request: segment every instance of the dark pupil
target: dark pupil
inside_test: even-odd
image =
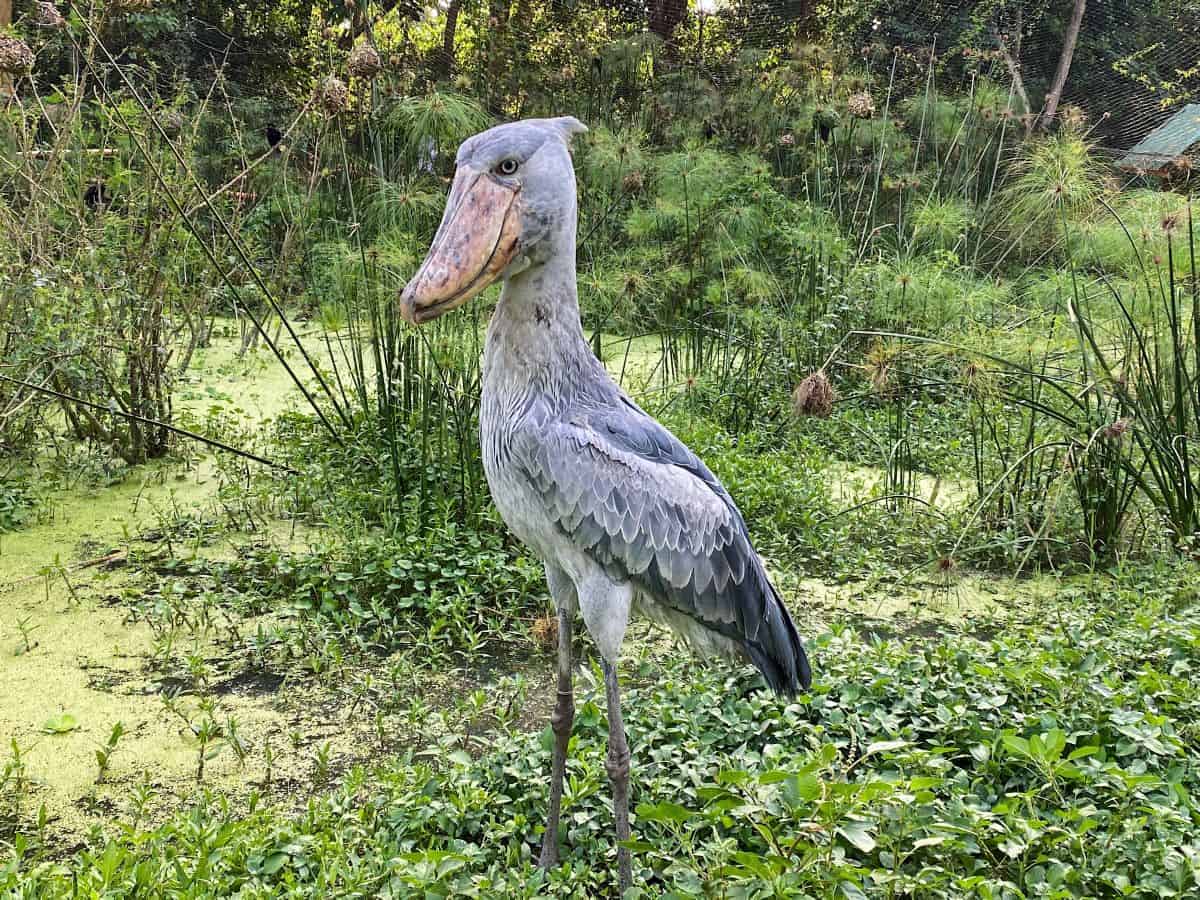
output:
[[[500,169],[503,174],[511,174],[516,171],[517,166],[516,161],[509,159],[501,162]]]

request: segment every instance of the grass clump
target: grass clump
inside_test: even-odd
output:
[[[1077,237],[1079,262],[1091,269],[1126,278],[1140,279],[1145,272],[1152,278],[1166,277],[1169,255],[1174,263],[1174,277],[1187,277],[1190,263],[1186,253],[1170,254],[1168,246],[1169,232],[1173,230],[1178,234],[1186,229],[1189,205],[1187,198],[1170,192],[1136,189],[1124,193],[1113,201],[1107,214],[1085,224]]]
[[[1085,221],[1099,210],[1101,201],[1113,193],[1113,185],[1105,176],[1105,170],[1092,154],[1087,139],[1076,131],[1065,129],[1057,134],[1031,142],[1017,159],[1007,183],[997,194],[994,211],[995,231],[1013,246],[1033,255],[1043,255],[1057,248],[1056,256],[1061,258],[1065,224]]]

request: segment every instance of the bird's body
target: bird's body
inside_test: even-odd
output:
[[[404,315],[415,324],[430,320],[461,304],[495,280],[504,279],[502,295],[489,325],[484,357],[481,424],[484,465],[492,496],[507,526],[543,561],[559,620],[558,700],[551,723],[556,737],[548,818],[540,862],[549,867],[558,859],[558,824],[566,751],[573,719],[571,632],[578,611],[602,656],[609,717],[609,774],[613,781],[617,839],[627,841],[629,753],[621,718],[616,666],[631,612],[639,612],[674,629],[700,651],[751,660],[776,692],[791,693],[811,680],[807,657],[787,611],[752,546],[746,524],[728,492],[695,454],[638,406],[618,386],[592,352],[581,330],[575,269],[576,209],[574,177],[566,142],[584,126],[569,118],[517,122],[492,129],[463,143],[445,215],[427,259],[400,299]],[[629,852],[622,847],[618,852],[621,888],[631,883]]]
[[[753,660],[776,690],[792,690],[808,676],[800,642],[752,547],[741,515],[720,482],[688,448],[642,410],[622,391],[593,353],[581,330],[572,272],[569,279],[542,272],[510,279],[490,323],[485,350],[481,418],[484,464],[492,496],[508,527],[550,567],[562,571],[576,588],[585,622],[605,659],[616,662],[631,609],[679,633],[700,653]]]

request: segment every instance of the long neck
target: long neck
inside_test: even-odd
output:
[[[583,334],[580,320],[573,243],[572,239],[569,252],[554,253],[546,262],[511,277],[505,282],[500,299],[489,326],[485,358],[485,386],[501,392],[535,389],[547,395],[566,396],[595,376],[599,366]]]

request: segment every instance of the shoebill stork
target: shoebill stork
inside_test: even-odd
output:
[[[754,550],[743,517],[723,485],[693,452],[631,400],[594,356],[581,328],[576,275],[577,189],[568,145],[572,136],[587,129],[573,117],[505,123],[470,138],[460,147],[446,209],[428,255],[399,298],[402,315],[412,324],[428,322],[456,308],[498,280],[504,285],[486,335],[480,419],[484,468],[493,499],[507,526],[542,560],[558,617],[557,701],[551,720],[555,737],[547,820],[539,862],[546,868],[557,864],[562,784],[574,710],[572,691],[572,629],[578,611],[601,654],[608,715],[607,771],[612,783],[616,839],[629,840],[628,793],[630,754],[622,722],[616,666],[631,611],[675,629],[699,651],[752,661],[774,691],[789,694],[811,683],[809,662],[788,612]],[[621,891],[632,883],[629,850],[617,847]]]

